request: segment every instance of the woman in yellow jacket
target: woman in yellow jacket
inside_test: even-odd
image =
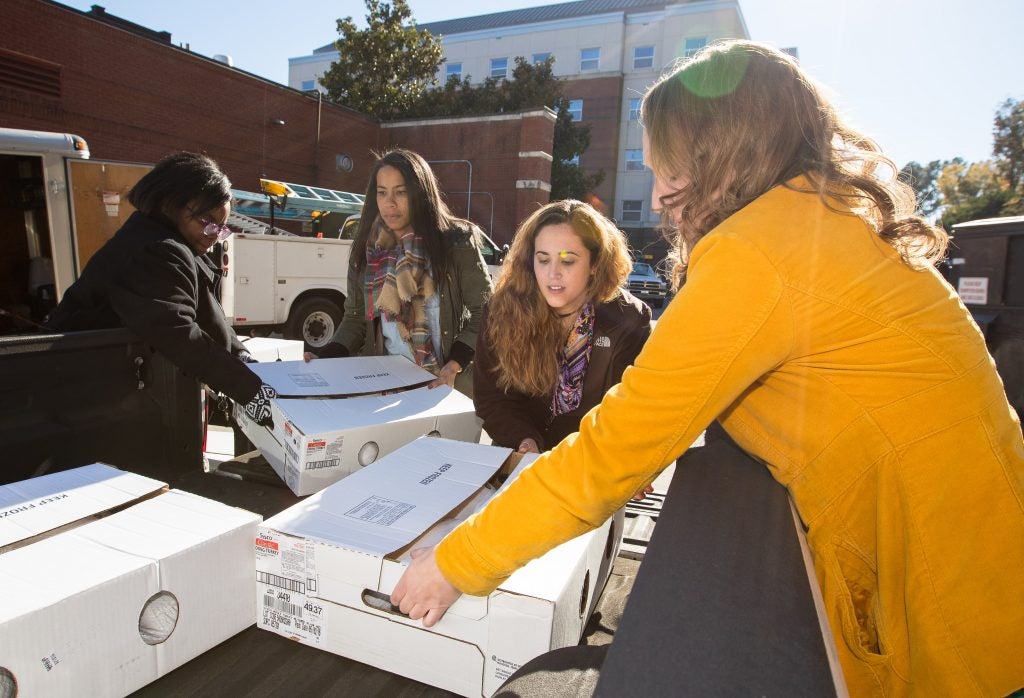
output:
[[[582,421],[580,431],[543,456],[497,499],[431,550],[420,551],[391,596],[403,611],[432,625],[460,593],[487,594],[520,565],[603,521],[670,462],[715,418],[788,489],[804,524],[850,695],[1005,696],[1024,685],[1024,440],[976,324],[930,263],[944,252],[946,235],[913,215],[913,194],[892,176],[895,169],[873,142],[846,126],[790,56],[750,42],[727,42],[710,47],[649,90],[642,109],[650,165],[655,175],[654,201],[673,225],[687,280],[622,381]]]

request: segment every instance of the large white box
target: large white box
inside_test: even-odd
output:
[[[255,616],[252,543],[260,516],[174,489],[58,534],[39,537],[0,556],[0,686],[19,696],[119,696],[135,691],[251,625]],[[117,491],[118,483],[149,480],[110,469],[107,480],[86,475],[86,491]],[[73,486],[63,492],[50,489],[44,509],[82,498]],[[39,498],[23,500],[37,506],[17,512],[22,515],[40,510]],[[110,512],[101,495],[93,500],[105,509],[94,514]],[[66,481],[75,480],[74,472],[56,474]]]
[[[422,435],[434,435],[456,440],[479,442],[482,422],[476,417],[472,400],[447,386],[430,389],[425,387],[435,376],[401,356],[343,358],[251,364],[250,368],[279,394],[272,402],[273,428],[262,427],[249,420],[241,406],[236,406],[235,417],[245,434],[294,493],[300,496],[311,494],[343,478]]]
[[[577,644],[608,576],[621,539],[623,520],[621,512],[596,530],[568,542],[522,568],[488,597],[462,596],[430,630],[400,614],[388,597],[408,564],[410,550],[434,544],[496,494],[498,476],[515,465],[509,482],[534,459],[513,454],[510,449],[423,437],[262,523],[256,542],[258,626],[317,647],[466,696],[490,696],[519,666],[548,650]]]

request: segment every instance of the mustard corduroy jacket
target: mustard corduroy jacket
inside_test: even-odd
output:
[[[632,368],[583,421],[579,432],[542,457],[482,512],[451,533],[437,548],[437,561],[446,578],[467,594],[487,594],[516,568],[555,545],[600,524],[689,445],[714,418],[787,487],[805,525],[827,613],[851,695],[1003,696],[1024,685],[1024,440],[978,329],[954,292],[933,269],[913,270],[861,218],[826,207],[817,195],[778,186],[726,220],[698,243],[692,254],[686,284],[666,311]]]

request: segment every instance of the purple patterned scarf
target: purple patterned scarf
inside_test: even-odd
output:
[[[584,379],[589,362],[593,341],[595,310],[593,302],[588,302],[581,309],[570,332],[560,360],[559,380],[552,398],[551,411],[554,416],[569,412],[579,407],[582,399]]]

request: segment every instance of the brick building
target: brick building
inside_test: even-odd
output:
[[[670,64],[689,56],[708,43],[721,38],[749,38],[738,0],[580,0],[417,25],[439,37],[445,58],[437,77],[441,84],[453,76],[478,83],[489,77],[504,78],[510,76],[518,56],[537,62],[553,56],[555,75],[565,80],[563,91],[575,119],[591,127],[591,146],[580,158],[579,165],[587,172],[604,171],[605,179],[593,192],[620,227],[627,231],[637,252],[662,241],[654,229],[659,218],[650,211],[651,174],[642,161],[642,132],[637,119],[640,96]],[[319,87],[318,80],[338,55],[334,43],[319,47],[310,55],[289,59],[289,85],[309,91]]]
[[[532,183],[549,180],[535,164],[550,154],[554,120],[548,110],[480,119],[434,120],[388,124],[304,92],[272,82],[173,44],[169,33],[155,31],[112,16],[96,6],[87,13],[47,0],[8,0],[4,4],[4,34],[0,48],[0,126],[45,131],[71,132],[86,138],[94,159],[151,163],[171,151],[186,149],[205,152],[219,162],[238,189],[257,190],[259,176],[363,193],[374,152],[397,144],[422,152],[431,160],[462,160],[473,164],[473,190],[483,181],[494,206],[484,206],[484,196],[469,195],[473,219],[501,243],[509,239],[516,223],[549,198],[545,189]],[[455,211],[465,214],[468,181],[458,167],[438,166],[438,175]]]

